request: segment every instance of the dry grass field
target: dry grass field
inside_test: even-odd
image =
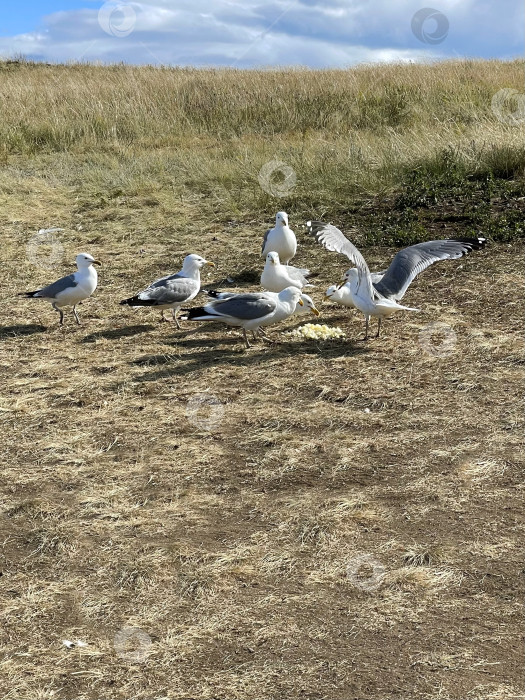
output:
[[[502,87],[518,87],[524,63],[469,62],[430,67],[403,66],[314,73],[252,73],[212,72],[10,64],[0,67],[0,93],[11,106],[1,127],[0,212],[2,259],[0,342],[1,507],[0,526],[1,674],[4,700],[506,700],[523,697],[523,405],[523,125],[503,124],[490,115],[490,95]],[[283,332],[304,321],[304,316],[269,331],[277,342],[244,349],[238,332],[219,325],[159,323],[158,312],[120,307],[117,302],[179,265],[186,252],[199,252],[218,265],[204,280],[205,288],[257,288],[260,240],[277,209],[287,209],[301,246],[296,261],[320,272],[312,295],[317,301],[348,265],[301,233],[306,215],[358,227],[358,240],[372,269],[382,269],[401,243],[418,239],[482,233],[489,237],[487,248],[459,261],[435,265],[417,279],[404,301],[423,310],[386,321],[381,338],[362,343],[363,319],[356,313],[324,303],[320,322],[344,328],[347,338],[324,343],[291,341]],[[71,270],[74,255],[84,249],[103,261],[97,293],[80,307],[82,328],[68,315],[63,329],[49,304],[16,297]],[[258,168],[278,154],[297,171],[297,186],[284,198],[263,192],[257,181]],[[171,122],[165,96],[189,80],[204,104],[182,119],[181,94]],[[360,107],[349,98],[339,109],[356,110],[337,124],[318,115],[333,113],[327,96],[349,85],[364,96]],[[398,123],[369,123],[405,84],[408,88],[399,104]],[[222,113],[221,89],[248,93],[247,102]],[[36,244],[39,227],[63,226],[50,250]],[[293,106],[307,99],[320,123],[301,124]],[[273,112],[264,101],[274,84],[288,85]],[[118,109],[114,139],[104,131],[110,111]],[[347,162],[348,143],[361,147],[362,161]],[[420,104],[426,100],[442,107],[432,117]],[[62,640],[81,640],[88,645],[67,649]]]

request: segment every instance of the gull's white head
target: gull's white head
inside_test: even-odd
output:
[[[347,283],[351,284],[358,281],[358,272],[357,268],[349,268],[343,275],[343,282],[338,287],[343,287]]]
[[[301,294],[299,301],[303,302],[304,309],[309,311],[316,316],[320,316],[320,311],[316,308],[315,304],[310,296],[306,294]]]
[[[297,304],[300,306],[304,306],[304,303],[301,297],[302,295],[301,290],[296,287],[290,286],[281,291],[278,295],[280,300],[283,302],[293,304],[294,309]]]
[[[277,252],[272,251],[267,254],[266,259],[267,264],[272,265],[279,265],[280,261],[279,256]]]
[[[288,226],[288,215],[285,211],[281,211],[276,213],[276,226]]]
[[[349,268],[343,275],[343,279],[345,282],[349,282],[358,279],[358,272],[357,268]]]
[[[334,301],[341,301],[343,294],[342,287],[336,285],[332,285],[325,291],[325,297],[330,299]]]
[[[79,253],[76,257],[76,264],[78,269],[87,268],[94,264],[100,265],[101,263],[88,253]]]
[[[203,266],[208,265],[213,267],[215,266],[213,262],[208,261],[204,258],[196,254],[189,254],[184,258],[182,270],[185,272],[189,272],[197,270],[200,270]]]

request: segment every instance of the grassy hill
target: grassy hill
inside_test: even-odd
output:
[[[363,243],[400,243],[423,237],[428,229],[458,225],[468,232],[481,231],[496,240],[509,240],[523,234],[523,201],[514,201],[523,194],[525,150],[525,122],[510,118],[518,103],[501,97],[493,109],[493,101],[502,89],[522,90],[524,61],[456,61],[430,65],[397,65],[362,67],[350,70],[279,70],[263,71],[160,69],[149,67],[73,65],[42,65],[22,62],[0,63],[0,98],[4,115],[0,124],[0,157],[5,166],[0,184],[6,196],[16,180],[25,175],[27,162],[41,189],[52,177],[54,190],[70,201],[67,207],[41,205],[39,213],[50,221],[72,224],[72,202],[97,210],[98,217],[124,215],[133,199],[133,218],[151,217],[151,209],[160,206],[174,214],[180,224],[238,223],[267,220],[276,209],[290,210],[296,223],[313,216],[342,224],[357,223]],[[266,163],[284,163],[290,170],[260,175]],[[292,179],[282,184],[287,172]]]

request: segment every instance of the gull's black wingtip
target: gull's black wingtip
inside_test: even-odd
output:
[[[306,232],[310,235],[316,236],[321,230],[326,227],[326,223],[321,221],[316,221],[310,220],[305,223]]]
[[[199,317],[207,314],[207,313],[204,307],[195,307],[188,309],[181,309],[184,315],[179,317],[183,320],[193,320]]]
[[[118,305],[141,306],[149,307],[152,306],[156,306],[157,304],[155,300],[146,299],[142,299],[137,296],[120,301]]]
[[[486,246],[487,240],[485,237],[482,236],[472,237],[459,238],[451,239],[464,245],[470,249],[468,250],[478,250],[482,249]]]

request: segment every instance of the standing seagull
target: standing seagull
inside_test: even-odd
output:
[[[482,237],[465,239],[449,239],[424,242],[402,249],[397,253],[388,269],[382,273],[371,274],[365,260],[359,251],[344,235],[339,229],[332,225],[317,221],[306,223],[308,233],[313,236],[328,250],[345,254],[356,267],[348,270],[345,274],[345,279],[349,284],[349,297],[354,306],[364,313],[366,320],[365,340],[368,338],[368,325],[370,316],[378,316],[378,337],[380,332],[381,318],[390,315],[398,310],[416,310],[398,304],[417,275],[435,262],[448,259],[457,259],[470,252],[484,247],[486,239]]]
[[[154,281],[149,287],[132,297],[121,301],[121,305],[156,307],[161,310],[161,320],[165,322],[164,309],[171,308],[174,321],[180,330],[180,325],[177,318],[177,312],[182,305],[192,300],[200,292],[200,271],[203,266],[208,265],[214,267],[214,263],[208,261],[196,254],[191,254],[185,257],[181,271]]]
[[[91,296],[97,287],[98,276],[93,264],[102,264],[87,253],[80,253],[76,257],[77,272],[70,274],[43,288],[32,292],[23,293],[21,296],[32,298],[41,298],[51,302],[52,306],[60,315],[60,325],[63,325],[64,314],[61,307],[72,305],[74,314],[77,324],[81,325],[76,309],[76,305]]]
[[[245,331],[250,330],[254,336],[261,328],[286,319],[294,313],[298,303],[301,307],[304,303],[301,298],[301,290],[294,287],[289,287],[277,294],[270,292],[230,294],[225,298],[218,298],[198,308],[189,309],[185,318],[196,321],[219,321],[231,326],[242,327],[244,339],[247,348],[251,347]]]
[[[301,315],[310,312],[319,317],[320,313],[315,306],[313,299],[308,295],[303,293],[298,300],[293,314]],[[229,292],[222,292],[215,290],[203,290],[211,299],[229,299],[238,295],[237,293]]]
[[[288,225],[288,217],[287,213],[281,211],[276,214],[276,222],[274,228],[267,230],[264,237],[261,252],[261,256],[265,257],[271,251],[277,252],[281,261],[286,265],[295,256],[297,248],[297,240],[295,235]]]
[[[308,283],[307,277],[311,272],[307,269],[297,268],[293,266],[281,264],[279,256],[277,252],[271,251],[266,255],[266,262],[260,280],[261,286],[267,290],[278,293],[290,285],[301,289],[306,286],[314,286]]]

